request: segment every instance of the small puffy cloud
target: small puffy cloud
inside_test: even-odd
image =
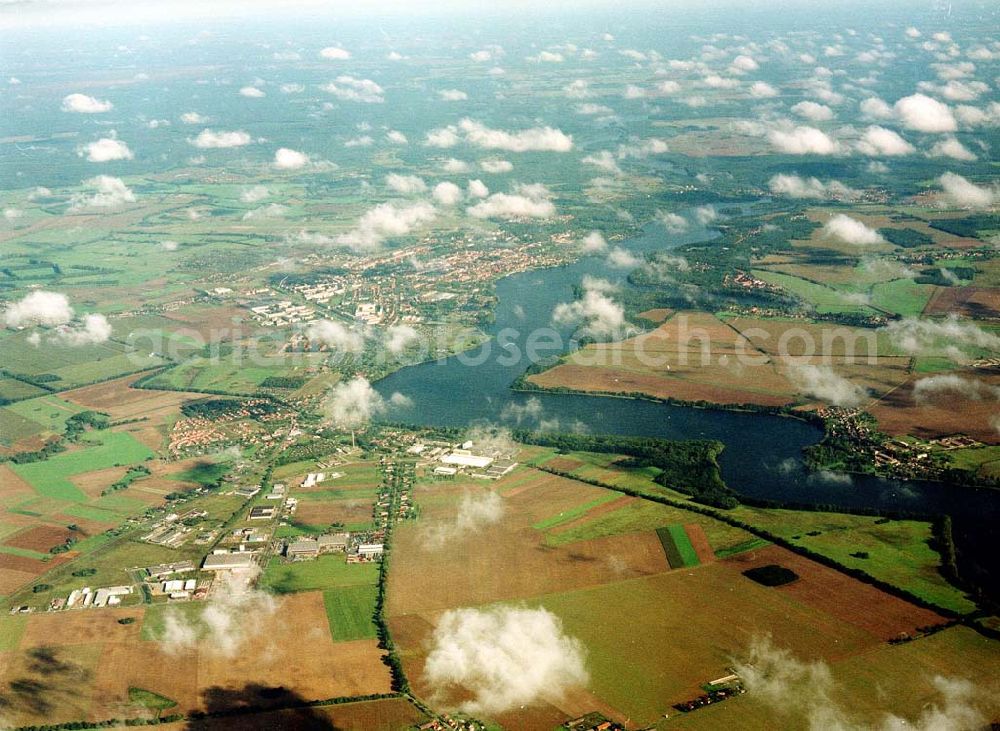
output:
[[[337,429],[351,430],[366,427],[374,417],[385,412],[386,405],[384,400],[365,377],[360,376],[348,381],[339,383],[332,387],[323,404],[324,419]]]
[[[324,91],[343,101],[350,101],[362,103],[384,103],[384,89],[373,80],[357,78],[349,75],[340,75],[333,81],[320,87]]]
[[[720,216],[713,206],[709,205],[702,205],[704,206],[697,207],[694,212],[695,218],[700,225],[707,226],[716,221]]]
[[[305,87],[303,84],[291,82],[283,83],[279,86],[279,91],[284,94],[295,94],[305,92]]]
[[[576,105],[575,109],[578,114],[586,116],[609,115],[613,115],[615,110],[605,105],[593,103],[583,103]]]
[[[180,118],[184,124],[198,125],[208,123],[209,118],[195,111],[191,111],[182,114]]]
[[[513,152],[545,151],[566,152],[573,148],[572,136],[567,135],[560,130],[550,127],[538,127],[512,132],[490,128],[479,122],[466,118],[459,123],[459,128],[465,135],[466,142],[485,149],[507,150]]]
[[[755,59],[747,55],[737,55],[731,64],[731,68],[741,72],[751,72],[759,69],[759,65]]]
[[[278,169],[293,170],[302,168],[309,164],[309,157],[305,154],[301,152],[287,148],[279,148],[275,153],[274,164]]]
[[[384,345],[389,352],[397,355],[403,352],[409,345],[417,340],[419,336],[418,331],[411,326],[399,324],[391,326],[386,330],[384,341]]]
[[[288,212],[288,207],[278,203],[270,203],[270,204],[245,212],[242,217],[242,220],[247,221],[263,219],[283,218]]]
[[[768,134],[768,138],[772,145],[781,152],[788,154],[801,155],[813,154],[820,155],[831,155],[840,152],[840,147],[837,142],[820,130],[813,127],[803,126],[797,126],[790,130],[778,129],[773,130]]]
[[[689,221],[682,216],[678,214],[670,212],[657,212],[656,218],[664,227],[668,233],[675,234],[679,234],[687,231],[690,225]]]
[[[346,140],[344,146],[348,148],[365,147],[371,146],[374,142],[374,139],[369,135],[364,135],[357,137]]]
[[[769,187],[772,193],[796,199],[833,200],[856,200],[860,198],[862,192],[851,188],[836,180],[824,182],[815,177],[806,178],[790,174],[779,174],[772,177],[769,182]]]
[[[112,102],[105,100],[99,100],[94,97],[78,93],[74,93],[66,96],[62,101],[62,111],[67,112],[92,114],[110,111],[113,107]]]
[[[814,122],[827,121],[833,119],[834,114],[831,108],[825,105],[810,101],[802,101],[792,106],[791,111],[799,116]]]
[[[187,140],[190,144],[199,149],[216,149],[231,148],[243,146],[250,144],[252,140],[249,134],[243,131],[216,131],[206,128],[197,137]]]
[[[862,101],[859,106],[863,116],[870,119],[887,120],[894,118],[894,112],[892,107],[882,99],[878,97],[869,97]]]
[[[305,329],[305,336],[315,344],[321,344],[332,350],[342,353],[358,353],[364,350],[365,342],[363,334],[357,332],[338,322],[326,319],[311,322]]]
[[[943,189],[945,199],[954,206],[963,208],[982,209],[993,207],[1000,201],[1000,190],[996,187],[985,187],[976,185],[960,175],[951,172],[947,172],[939,177],[939,182]]]
[[[493,51],[486,49],[476,51],[469,54],[469,58],[473,61],[479,63],[483,63],[491,61],[494,57]]]
[[[616,175],[621,175],[622,171],[617,162],[616,158],[610,151],[604,150],[584,157],[580,160],[584,164],[593,166],[603,171]]]
[[[480,167],[484,172],[492,174],[502,174],[510,172],[513,170],[513,165],[510,161],[495,159],[480,160]]]
[[[668,145],[664,140],[657,138],[649,138],[642,140],[636,140],[627,144],[621,144],[616,153],[618,158],[623,159],[631,158],[644,159],[650,156],[663,154],[669,151]]]
[[[942,374],[919,379],[913,384],[913,400],[919,405],[938,403],[954,404],[958,401],[987,401],[1000,399],[1000,387],[994,386],[977,379],[966,378],[953,374]]]
[[[472,165],[467,162],[454,158],[450,158],[441,163],[441,169],[445,172],[454,174],[467,173],[472,170]]]
[[[629,328],[622,306],[606,294],[614,287],[610,283],[603,279],[589,278],[583,282],[584,293],[581,298],[570,303],[559,303],[553,311],[552,321],[558,325],[582,325],[584,332],[597,337],[611,337],[616,338],[624,336]]]
[[[249,98],[262,98],[266,96],[266,92],[254,86],[244,86],[239,91],[239,95]]]
[[[946,157],[961,161],[970,162],[975,161],[979,158],[964,146],[960,141],[953,137],[948,137],[935,143],[927,154],[931,157]]]
[[[438,95],[441,100],[450,102],[459,101],[464,101],[468,99],[468,94],[462,90],[456,89],[448,89],[444,90],[438,91]]]
[[[885,243],[885,239],[874,229],[869,227],[863,223],[844,214],[837,214],[824,224],[822,231],[824,236],[854,245],[872,245]]]
[[[473,198],[486,198],[489,194],[489,189],[480,179],[474,179],[468,181],[467,187],[468,195]]]
[[[788,378],[797,389],[805,395],[818,399],[835,406],[848,407],[856,407],[863,403],[867,396],[867,391],[861,386],[841,376],[828,366],[799,365],[790,368],[788,372]]]
[[[614,247],[609,251],[606,262],[608,266],[618,269],[634,269],[638,267],[642,264],[642,260],[626,249],[619,247]]]
[[[565,59],[561,53],[542,50],[538,55],[527,57],[527,60],[542,63],[562,63]]]
[[[451,206],[455,205],[461,201],[464,196],[460,187],[454,183],[445,181],[437,184],[434,188],[432,194],[436,201],[445,206]]]
[[[929,133],[954,132],[957,128],[957,122],[951,109],[945,104],[923,94],[918,93],[898,100],[894,106],[895,114],[903,125],[909,129]]]
[[[134,154],[125,142],[113,137],[109,138],[102,138],[96,141],[88,143],[78,148],[78,155],[85,158],[91,162],[104,162],[134,159]]]
[[[55,326],[68,323],[73,317],[73,310],[66,295],[59,293],[40,290],[36,290],[28,294],[19,301],[9,304],[4,312],[4,321],[7,327],[17,328],[38,325]]]
[[[554,205],[551,201],[549,191],[542,186],[520,186],[516,189],[514,194],[500,193],[493,193],[485,199],[467,209],[467,213],[474,218],[500,218],[505,219],[528,218],[549,218],[555,215],[556,210]]]
[[[929,356],[946,356],[958,362],[964,359],[963,348],[992,350],[996,351],[1000,350],[1000,336],[983,329],[972,322],[964,321],[953,315],[946,318],[937,320],[910,318],[892,322],[880,329],[895,347],[910,355]]]
[[[438,697],[456,689],[467,699],[457,707],[463,712],[491,716],[530,705],[552,696],[559,697],[572,688],[585,686],[589,679],[584,660],[584,649],[578,640],[565,634],[560,619],[544,608],[495,607],[486,609],[468,608],[450,610],[441,615],[435,628],[422,675]]]
[[[241,191],[240,196],[241,202],[248,203],[256,203],[266,198],[270,195],[270,191],[266,186],[260,185],[256,185]]]
[[[408,139],[405,134],[397,130],[389,130],[386,134],[386,139],[394,144],[404,145],[408,144]]]
[[[55,343],[72,347],[77,347],[102,343],[107,341],[112,333],[112,327],[104,315],[95,313],[84,315],[79,323],[72,325],[63,325],[56,330],[51,339]]]
[[[345,246],[357,252],[365,252],[376,250],[387,237],[406,235],[417,227],[435,219],[436,211],[431,204],[422,202],[406,206],[398,206],[392,203],[383,203],[374,207],[362,215],[354,229],[335,238],[335,243]]]
[[[83,182],[87,186],[96,190],[92,195],[80,193],[73,195],[70,202],[70,210],[79,210],[87,208],[115,208],[125,204],[135,202],[136,198],[133,192],[124,182],[121,178],[104,175],[100,175]]]
[[[598,231],[592,231],[584,237],[581,243],[581,249],[584,254],[591,254],[604,253],[608,248],[608,244],[604,236]]]
[[[438,148],[448,148],[453,147],[458,144],[461,140],[455,127],[446,127],[431,130],[426,134],[425,141],[425,145]]]
[[[905,34],[908,38],[915,39],[921,37],[922,33],[916,28],[912,26],[906,28]]]
[[[485,527],[499,522],[505,512],[505,506],[500,496],[490,490],[478,493],[466,492],[463,496],[454,519],[446,522],[441,521],[429,524],[425,530],[425,540],[423,544],[426,549],[437,550],[451,546],[455,543],[477,533]],[[540,404],[538,400],[533,400]]]
[[[750,94],[755,98],[772,98],[778,96],[778,90],[770,84],[762,81],[759,81],[752,84],[750,88]]]
[[[581,99],[592,96],[592,92],[590,91],[589,82],[583,79],[577,79],[572,82],[563,88],[564,93],[570,98]]]
[[[732,89],[738,87],[740,83],[738,80],[727,77],[723,77],[717,74],[709,74],[702,79],[702,83],[707,87],[717,89]]]
[[[386,176],[386,185],[394,191],[404,195],[411,195],[423,192],[427,190],[427,185],[419,176],[397,174],[393,173]]]
[[[342,48],[332,46],[323,48],[319,53],[320,57],[327,60],[346,60],[351,58],[350,52]]]
[[[856,145],[859,152],[872,157],[883,156],[901,156],[915,153],[915,148],[895,131],[879,126],[868,126]]]

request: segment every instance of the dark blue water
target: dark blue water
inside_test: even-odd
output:
[[[954,518],[956,542],[969,556],[988,544],[988,528],[1000,515],[1000,492],[939,483],[903,482],[863,476],[811,473],[802,466],[801,449],[820,440],[821,430],[800,420],[775,416],[665,405],[652,402],[570,394],[524,394],[511,391],[509,385],[532,363],[525,353],[530,339],[538,339],[541,328],[562,343],[535,349],[539,357],[561,353],[569,340],[571,328],[552,326],[552,312],[560,302],[571,302],[583,276],[600,276],[626,288],[625,271],[609,269],[603,258],[587,257],[572,265],[517,274],[501,280],[497,286],[498,303],[489,343],[465,354],[402,369],[374,384],[383,397],[399,391],[413,399],[413,407],[390,409],[388,420],[431,426],[465,427],[484,423],[567,431],[585,428],[588,432],[680,439],[717,439],[726,445],[719,462],[726,483],[737,492],[752,497],[850,509],[869,508],[931,516],[949,513]],[[711,234],[701,229],[685,237],[668,236],[658,225],[652,225],[624,246],[635,254],[675,247],[688,241],[710,238]]]

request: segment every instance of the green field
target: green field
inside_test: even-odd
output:
[[[36,489],[40,495],[80,503],[87,502],[88,498],[68,479],[75,475],[115,466],[136,464],[154,456],[151,451],[127,433],[108,431],[88,433],[87,439],[97,443],[92,446],[56,455],[43,461],[12,466],[13,470]]]
[[[65,428],[66,420],[71,416],[86,410],[54,395],[46,395],[17,402],[0,408],[0,444],[8,447],[23,439],[38,435],[47,435],[62,434]]]
[[[152,711],[162,711],[173,707],[178,704],[171,699],[151,691],[142,688],[134,687],[129,687],[128,692],[129,702]]]
[[[16,649],[21,639],[27,624],[28,616],[21,614],[11,615],[4,613],[0,618],[0,652],[10,651]]]
[[[893,281],[877,284],[872,287],[872,304],[880,308],[898,314],[904,317],[916,317],[922,312],[935,288],[932,284],[918,284],[909,279],[900,279]]]
[[[657,528],[656,532],[672,569],[683,568],[699,565],[700,561],[682,525],[675,524],[669,526]]]
[[[43,389],[22,381],[10,378],[0,377],[0,399],[15,401],[31,398],[43,395],[47,392]]]
[[[848,296],[850,292],[836,289],[830,286],[816,283],[794,276],[782,273],[755,269],[753,275],[768,283],[782,288],[804,301],[814,306],[817,312],[824,314],[831,313],[857,313],[872,314],[873,310],[865,305],[849,301]]]
[[[265,569],[260,582],[261,588],[279,594],[367,585],[375,585],[378,577],[378,563],[347,564],[343,554],[329,554],[310,561],[302,561],[287,563],[279,558],[273,558]]]
[[[572,508],[551,516],[532,525],[535,530],[543,531],[574,520],[583,516],[592,509],[617,499],[621,496],[611,491],[609,491],[600,497],[588,502],[577,505]]]
[[[322,592],[332,637],[334,642],[376,638],[377,628],[373,620],[377,595],[377,587],[373,585],[362,585],[358,586],[347,586]]]

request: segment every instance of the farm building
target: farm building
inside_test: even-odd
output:
[[[345,552],[349,546],[350,534],[345,532],[323,535],[317,538],[320,553],[333,552]]]
[[[195,570],[194,562],[188,561],[182,561],[173,563],[159,564],[145,568],[148,577],[158,579],[176,573],[182,573]]]
[[[234,491],[234,494],[243,497],[249,498],[254,496],[260,492],[260,486],[243,486]]]
[[[319,554],[319,547],[317,539],[307,538],[301,538],[288,544],[286,548],[286,557],[293,560],[316,558]]]
[[[238,552],[234,553],[229,553],[213,554],[206,557],[201,568],[208,571],[219,571],[239,569],[248,569],[253,567],[254,563],[254,557],[252,553],[246,552]]]
[[[274,506],[256,506],[251,509],[249,516],[249,520],[254,520],[269,519],[273,518],[275,510]]]
[[[371,559],[382,557],[384,550],[384,545],[381,543],[360,543],[357,548],[357,552],[360,558]]]
[[[474,454],[467,449],[457,449],[448,453],[441,457],[440,461],[447,465],[453,465],[459,467],[469,467],[479,469],[484,469],[494,462],[493,458]]]
[[[122,596],[131,594],[133,590],[131,586],[115,586],[98,589],[94,595],[93,606],[97,607],[112,606],[119,604]]]

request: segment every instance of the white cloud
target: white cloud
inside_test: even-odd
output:
[[[344,146],[348,148],[362,147],[366,147],[370,146],[374,143],[374,139],[368,135],[363,135],[358,137],[352,138],[345,141]]]
[[[825,105],[810,101],[802,101],[792,106],[790,111],[804,118],[814,122],[827,121],[833,119],[834,114],[831,108]]]
[[[606,105],[591,103],[577,104],[575,108],[578,114],[586,116],[606,115],[610,115],[614,114],[614,110]]]
[[[340,47],[331,47],[324,47],[319,53],[321,58],[329,60],[346,60],[351,58],[350,52]]]
[[[603,150],[582,158],[581,163],[594,166],[603,171],[616,175],[621,175],[623,172],[619,166],[613,154],[609,151]]]
[[[433,190],[433,197],[441,204],[447,206],[451,206],[455,205],[462,200],[463,194],[461,188],[454,183],[445,181],[437,184]]]
[[[315,344],[321,344],[332,350],[343,353],[358,353],[364,350],[365,340],[364,335],[336,321],[325,319],[311,322],[305,329],[305,336]]]
[[[953,374],[942,374],[919,379],[913,384],[913,400],[919,405],[937,402],[953,405],[961,401],[983,401],[1000,399],[1000,387],[994,386],[977,379],[966,378]]]
[[[342,75],[337,77],[335,81],[321,86],[321,90],[331,94],[340,100],[364,103],[384,103],[384,89],[373,80],[357,78],[349,75]]]
[[[894,112],[892,107],[882,99],[878,97],[868,97],[860,103],[860,111],[866,118],[884,120],[888,120],[894,118]]]
[[[480,168],[485,172],[492,174],[502,174],[510,172],[513,170],[513,165],[510,161],[495,159],[480,160]]]
[[[408,144],[408,140],[405,134],[397,130],[389,130],[386,134],[387,140],[395,144],[404,145]]]
[[[19,301],[9,304],[4,312],[4,321],[6,326],[17,328],[38,325],[54,326],[68,323],[73,317],[73,310],[66,295],[60,293],[38,290],[28,294]]]
[[[964,208],[983,209],[995,206],[1000,200],[1000,190],[996,187],[984,187],[976,185],[958,174],[948,172],[939,177],[939,182],[944,190],[944,195],[947,201],[953,205]]]
[[[819,129],[806,126],[799,126],[789,130],[772,130],[768,135],[769,140],[780,152],[798,155],[814,154],[819,155],[831,155],[840,152],[840,145]]]
[[[124,182],[121,178],[104,175],[100,175],[84,181],[84,185],[95,189],[95,193],[89,196],[82,193],[74,194],[70,201],[70,210],[75,211],[86,208],[115,208],[127,203],[135,202],[136,198],[133,192]]]
[[[418,339],[419,335],[418,331],[410,326],[401,324],[390,326],[385,333],[384,344],[387,350],[392,353],[397,355],[405,350],[410,344]]]
[[[609,267],[620,269],[634,269],[642,264],[642,260],[626,249],[619,247],[613,247],[608,254],[606,262]]]
[[[542,50],[539,54],[527,58],[527,60],[536,62],[547,63],[562,63],[565,59],[561,53]]]
[[[68,94],[63,100],[61,109],[65,112],[84,113],[90,114],[107,112],[113,108],[113,104],[109,101],[105,100],[99,100],[94,97],[78,93]]]
[[[621,144],[618,149],[616,155],[621,159],[633,158],[640,159],[644,159],[652,155],[656,155],[663,154],[669,151],[667,143],[663,140],[658,138],[649,138],[642,140],[637,140],[628,144]]]
[[[449,158],[442,163],[441,167],[444,172],[455,174],[466,173],[470,172],[472,169],[472,165],[467,162],[453,158]]]
[[[679,234],[684,232],[688,229],[690,225],[688,220],[678,214],[670,212],[656,212],[656,219],[664,226],[668,233],[675,234]]]
[[[727,77],[723,77],[717,74],[710,74],[702,79],[702,82],[706,87],[718,89],[732,89],[738,87],[740,83],[738,80]]]
[[[248,211],[244,213],[241,220],[248,221],[252,220],[281,218],[285,216],[289,210],[287,206],[277,203],[270,203],[270,204],[254,209]]]
[[[354,229],[337,237],[335,242],[358,252],[376,250],[387,237],[406,235],[418,226],[433,221],[437,212],[431,204],[422,202],[406,206],[398,207],[392,203],[382,203],[372,208],[363,215]]]
[[[888,336],[894,346],[911,355],[928,356],[943,355],[957,361],[964,359],[962,348],[1000,350],[1000,336],[983,329],[972,322],[964,321],[953,315],[944,319],[936,320],[911,318],[891,322],[880,330]]]
[[[404,175],[392,173],[386,176],[386,185],[394,191],[404,195],[411,195],[427,191],[427,185],[420,177],[411,175]]]
[[[170,606],[164,616],[164,628],[158,639],[167,655],[175,655],[190,651],[227,658],[235,657],[248,640],[264,634],[278,608],[277,602],[270,595],[251,586],[253,579],[242,574],[224,572],[216,581],[218,585],[198,613],[190,615]]]
[[[608,248],[608,244],[604,236],[598,231],[592,231],[585,236],[581,243],[581,249],[583,253],[588,254],[604,253]]]
[[[425,529],[423,546],[427,549],[436,550],[451,546],[469,536],[479,532],[482,528],[500,521],[505,511],[503,500],[494,492],[488,490],[478,493],[466,492],[459,503],[458,511],[453,520],[428,524]]]
[[[444,101],[464,101],[468,99],[468,94],[465,92],[458,89],[448,89],[444,90],[438,91],[438,96]]]
[[[282,83],[279,87],[279,91],[284,94],[295,94],[305,92],[305,86],[300,83],[288,82],[286,83]]]
[[[921,37],[921,32],[916,28],[911,26],[906,28],[905,33],[907,37],[914,39]]]
[[[836,239],[843,242],[855,245],[872,245],[884,243],[885,239],[874,229],[869,227],[863,223],[844,214],[836,214],[824,224],[822,231],[825,237]]]
[[[514,152],[545,151],[566,152],[573,148],[572,136],[567,135],[560,130],[550,127],[538,127],[514,132],[492,129],[479,122],[466,118],[459,123],[459,127],[464,134],[467,142],[485,149],[496,149]]]
[[[797,175],[779,174],[772,177],[769,182],[769,187],[772,193],[796,199],[835,200],[857,200],[861,195],[861,191],[853,189],[836,180],[832,180],[824,183],[815,177],[804,178]]]
[[[64,325],[59,327],[52,337],[52,342],[72,347],[77,347],[105,342],[109,339],[112,333],[112,327],[104,315],[95,313],[84,315],[80,323],[73,325]]]
[[[469,196],[475,198],[486,198],[489,194],[489,188],[480,180],[478,179],[468,180],[467,188]]]
[[[788,375],[789,379],[795,387],[805,395],[822,400],[834,406],[849,407],[855,407],[863,403],[867,396],[867,391],[861,386],[837,374],[828,366],[798,365],[789,368]]]
[[[188,142],[196,148],[204,149],[231,148],[243,146],[250,144],[252,140],[249,134],[243,131],[216,131],[206,128],[194,139],[189,138]]]
[[[327,421],[336,428],[344,430],[352,430],[364,427],[376,416],[386,411],[386,405],[380,394],[374,390],[366,378],[359,376],[350,381],[342,382],[333,386],[323,404],[323,411]]]
[[[928,133],[954,132],[957,128],[957,122],[950,108],[945,104],[925,95],[918,93],[898,100],[894,106],[894,111],[901,122],[906,128]]]
[[[266,186],[261,185],[257,185],[242,191],[241,190],[240,197],[241,202],[248,203],[255,203],[267,198],[270,194],[270,192]]]
[[[477,218],[548,218],[554,216],[556,211],[554,204],[549,199],[551,194],[542,186],[518,186],[514,194],[500,193],[492,194],[484,200],[468,208],[467,213],[471,216]]]
[[[254,86],[244,86],[239,91],[239,95],[249,98],[262,98],[266,96],[266,92]]]
[[[584,292],[582,298],[570,303],[559,303],[554,309],[552,319],[556,325],[573,325],[582,324],[584,333],[599,337],[619,338],[624,336],[630,328],[625,318],[623,307],[606,294],[614,287],[604,279],[588,278],[583,283]]]
[[[755,59],[747,55],[737,55],[734,59],[731,65],[732,68],[741,72],[751,72],[759,69],[759,65]]]
[[[275,153],[274,164],[276,168],[289,170],[300,169],[309,164],[309,157],[305,154],[301,152],[287,148],[279,148]]]
[[[428,146],[440,148],[449,148],[458,144],[461,140],[455,127],[446,127],[431,130],[426,134],[425,143]]]
[[[770,84],[762,81],[757,81],[750,86],[750,95],[756,98],[772,98],[778,96],[779,93],[777,89]]]
[[[592,94],[589,87],[589,82],[583,79],[577,79],[572,82],[563,88],[564,93],[570,98],[581,99],[590,97]]]
[[[508,607],[485,609],[466,608],[450,610],[441,615],[435,628],[423,675],[438,696],[451,689],[460,689],[467,698],[459,707],[463,712],[492,716],[538,702],[543,698],[559,697],[572,688],[586,685],[589,679],[584,662],[584,650],[579,641],[565,634],[559,618],[544,608],[535,609]]]
[[[183,113],[180,118],[182,122],[186,124],[197,125],[208,123],[209,118],[197,112],[193,111],[189,112]]]
[[[707,226],[716,221],[719,217],[718,212],[710,205],[703,205],[695,209],[695,218],[700,225]]]
[[[979,158],[964,146],[960,141],[953,137],[948,137],[935,143],[930,150],[928,154],[932,157],[947,157],[958,160],[969,162],[975,161]]]
[[[911,154],[916,151],[913,146],[894,131],[880,126],[869,126],[857,143],[857,149],[863,154],[870,156],[899,156]]]
[[[134,154],[124,141],[112,137],[110,138],[102,138],[96,141],[85,144],[78,149],[78,155],[84,157],[91,162],[103,162],[125,160],[130,160],[134,158]]]

